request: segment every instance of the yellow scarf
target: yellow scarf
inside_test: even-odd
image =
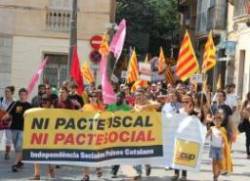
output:
[[[233,170],[232,158],[231,153],[231,147],[228,141],[227,134],[227,132],[225,128],[223,127],[220,128],[222,136],[224,141],[223,158],[222,163],[221,161],[222,170],[221,168],[222,172],[224,172],[231,173]]]

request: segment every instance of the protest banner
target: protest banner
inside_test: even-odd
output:
[[[24,161],[34,163],[34,162],[54,164],[61,164],[98,167],[117,164],[122,165],[127,165],[148,164],[160,166],[169,166],[173,168],[180,169],[190,170],[194,171],[200,168],[201,155],[205,141],[206,129],[197,117],[184,114],[167,113],[147,112],[142,112],[138,113],[134,112],[84,112],[72,110],[56,109],[46,109],[37,108],[29,110],[25,114],[23,153]]]
[[[113,113],[109,112],[84,112],[72,110],[56,109],[46,109],[37,108],[29,110],[25,114],[24,136],[23,149],[23,157],[24,161],[33,163],[34,162],[56,164],[61,164],[89,166],[97,167],[117,164],[124,165],[146,164],[157,165],[163,165],[164,158],[163,153],[163,129],[160,113],[152,112],[145,112],[141,113],[131,112],[117,112]]]
[[[195,83],[200,83],[200,85],[203,81],[202,80],[202,74],[194,74],[192,77],[191,75],[190,82]]]
[[[161,75],[157,72],[159,71],[152,71],[151,66],[151,64],[147,63],[139,63],[139,64],[140,80],[144,80],[152,82],[162,81],[165,80],[165,75],[161,74]]]
[[[199,119],[195,116],[189,116],[185,114],[167,113],[162,113],[162,119],[166,121],[164,130],[167,134],[164,133],[164,152],[166,160],[165,161],[165,165],[172,168],[185,170],[196,171],[200,170],[200,164],[203,147],[204,143],[205,143],[206,127],[202,125]]]
[[[151,64],[147,63],[141,63],[140,61],[139,66],[140,80],[142,80],[151,81],[152,77],[152,75]]]

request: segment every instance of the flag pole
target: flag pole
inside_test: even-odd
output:
[[[77,0],[73,0],[72,3],[72,11],[71,15],[70,30],[70,38],[69,51],[67,65],[68,63],[67,68],[68,78],[70,81],[71,76],[70,72],[72,60],[73,50],[74,46],[77,46]]]

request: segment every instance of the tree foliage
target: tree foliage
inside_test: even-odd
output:
[[[129,47],[135,47],[140,54],[144,54],[148,52],[152,53],[154,55],[158,54],[160,45],[169,51],[166,53],[170,53],[170,46],[176,38],[178,34],[179,30],[179,24],[177,6],[177,0],[117,0],[117,23],[124,18],[127,20],[127,36],[125,45],[125,49],[129,50]]]

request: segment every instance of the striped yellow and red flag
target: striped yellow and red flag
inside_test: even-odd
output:
[[[164,54],[163,49],[161,46],[159,56],[158,69],[158,73],[162,73],[165,69],[165,67],[166,63]]]
[[[182,42],[178,57],[176,68],[176,75],[183,81],[187,80],[189,78],[195,73],[198,71],[199,71],[199,65],[193,48],[190,37],[188,32],[186,31],[184,38]]]
[[[133,85],[131,88],[131,92],[134,93],[139,87],[146,88],[149,86],[148,83],[148,81],[144,80],[137,80]]]
[[[134,49],[130,58],[128,69],[127,78],[127,82],[129,83],[137,81],[139,77],[139,73],[137,61],[137,58],[135,50]]]
[[[108,35],[106,34],[104,34],[103,37],[99,50],[98,50],[101,55],[104,56],[108,55],[109,51],[108,39]]]
[[[171,84],[172,85],[176,84],[175,83],[175,79],[171,69],[170,65],[167,65],[166,68],[166,78],[167,82]]]
[[[90,84],[94,83],[95,81],[94,75],[93,74],[88,64],[86,63],[84,63],[81,69],[82,75],[84,79],[85,80]]]
[[[203,73],[205,73],[211,69],[216,65],[216,50],[213,39],[212,34],[212,32],[210,32],[208,38],[207,43],[206,41],[205,48],[203,57],[202,72]]]

